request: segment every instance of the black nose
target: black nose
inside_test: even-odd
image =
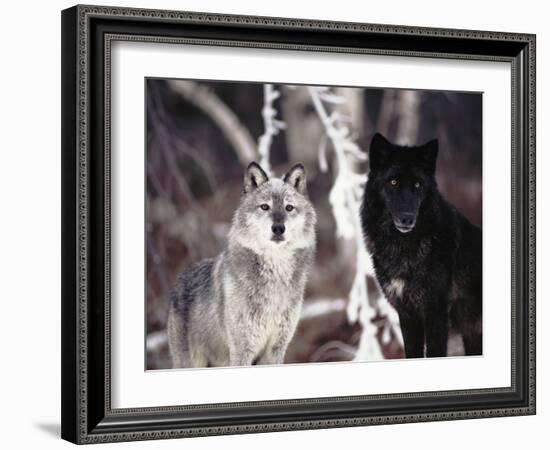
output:
[[[414,225],[415,223],[415,215],[411,213],[404,213],[400,215],[399,219],[400,225],[406,227],[410,227]]]
[[[284,224],[283,224],[276,223],[272,225],[272,231],[275,235],[279,236],[283,235],[285,231],[285,227]]]

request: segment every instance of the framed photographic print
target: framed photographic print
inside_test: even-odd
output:
[[[535,409],[535,35],[88,6],[77,6],[62,12],[62,437],[76,444],[533,414]]]

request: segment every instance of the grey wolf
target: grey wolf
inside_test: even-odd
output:
[[[361,208],[361,219],[367,247],[372,256],[377,281],[389,301],[398,312],[407,358],[446,356],[449,323],[461,333],[466,354],[477,355],[482,354],[482,230],[473,225],[454,207],[445,200],[438,190],[435,178],[438,143],[435,139],[421,146],[404,147],[393,144],[377,133],[372,140],[369,152],[370,170]]]
[[[259,364],[279,364],[283,362],[286,350],[299,320],[308,271],[313,261],[316,243],[315,229],[316,213],[307,195],[305,170],[302,164],[294,165],[283,178],[270,178],[258,164],[253,162],[246,168],[243,194],[234,215],[226,249],[215,258],[201,261],[188,267],[178,278],[170,300],[167,330],[173,367],[244,366]]]

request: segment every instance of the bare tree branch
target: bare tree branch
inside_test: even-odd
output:
[[[400,145],[414,145],[417,141],[419,129],[419,120],[420,116],[419,112],[420,104],[420,94],[418,91],[408,90],[403,90],[398,92],[397,101],[398,99],[397,105],[399,117],[399,125],[396,138],[396,143]]]
[[[222,131],[227,139],[233,147],[242,165],[246,165],[251,161],[256,159],[258,155],[255,143],[249,132],[242,124],[230,108],[217,96],[207,88],[195,82],[186,80],[168,80],[167,82],[170,88],[202,111],[214,121]]]
[[[383,96],[382,98],[380,111],[378,115],[376,126],[376,130],[385,136],[387,136],[389,132],[391,120],[394,114],[395,104],[395,99],[396,95],[394,90],[384,90]]]

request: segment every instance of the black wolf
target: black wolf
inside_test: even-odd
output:
[[[365,189],[361,212],[362,224],[367,247],[371,254],[378,283],[390,302],[397,310],[404,340],[406,357],[446,357],[449,321],[462,334],[466,355],[478,355],[482,354],[482,234],[480,229],[472,224],[455,208],[443,199],[437,188],[435,174],[438,146],[437,139],[420,146],[403,147],[390,143],[379,133],[372,138],[369,154],[370,172]]]

